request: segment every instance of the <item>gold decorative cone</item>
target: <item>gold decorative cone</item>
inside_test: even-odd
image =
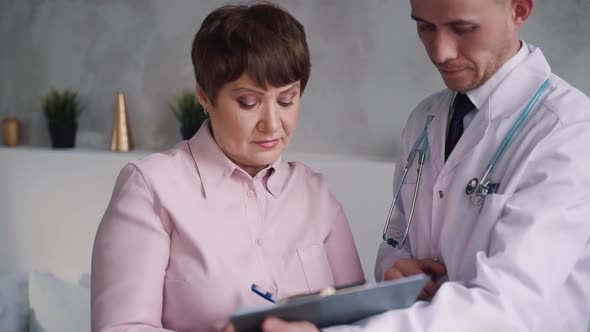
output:
[[[18,119],[14,117],[8,117],[2,121],[2,133],[4,145],[9,146],[16,146],[20,144],[20,131],[21,127]]]
[[[119,91],[116,94],[116,100],[112,138],[111,151],[126,152],[132,150],[133,148],[132,136],[130,130],[125,100],[125,96],[123,92]]]

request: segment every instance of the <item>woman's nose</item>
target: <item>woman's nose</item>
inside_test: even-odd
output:
[[[266,106],[262,112],[261,117],[258,123],[258,129],[262,132],[266,132],[270,133],[275,132],[279,130],[281,125],[280,116],[278,107],[273,105],[268,105],[270,106]]]

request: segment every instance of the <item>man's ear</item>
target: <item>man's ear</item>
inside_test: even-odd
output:
[[[527,21],[531,14],[535,6],[535,0],[512,0],[512,19],[516,28],[519,29]]]

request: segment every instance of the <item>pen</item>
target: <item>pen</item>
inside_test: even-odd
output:
[[[273,303],[275,303],[277,302],[274,297],[272,293],[261,287],[255,284],[252,284],[251,286],[251,290],[258,295],[269,301]]]

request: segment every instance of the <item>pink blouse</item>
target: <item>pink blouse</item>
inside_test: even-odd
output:
[[[275,293],[279,298],[320,289],[329,286],[349,284],[365,280],[350,229],[342,208],[331,193],[323,176],[300,163],[276,161],[253,178],[230,161],[216,144],[206,123],[191,140],[181,142],[166,152],[153,154],[125,166],[118,177],[110,203],[98,229],[94,245],[92,264],[92,331],[165,331],[214,331],[223,328],[235,308],[266,303],[264,299],[251,292],[250,287],[254,283]]]

